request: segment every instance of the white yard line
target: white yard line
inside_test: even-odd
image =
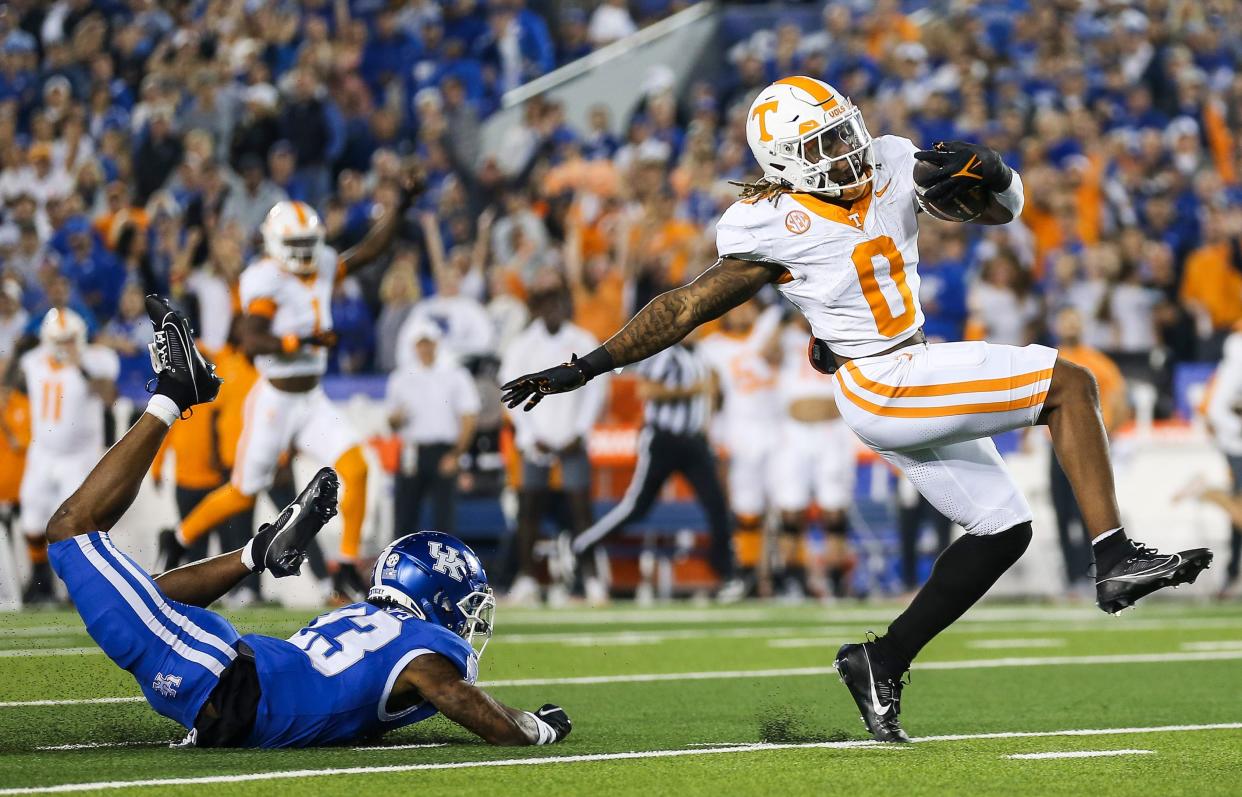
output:
[[[830,666],[817,667],[632,674],[492,680],[478,682],[482,688],[610,684],[821,676],[835,673]],[[988,668],[1153,663],[1234,660],[1242,659],[1242,650],[1045,657],[1018,657],[928,662],[917,664],[917,671],[982,669]],[[0,702],[0,708],[78,705],[133,702],[142,701],[142,697],[110,697],[73,700],[41,700]]]
[[[1189,642],[1181,644],[1181,649],[1189,651],[1210,651],[1233,650],[1242,650],[1242,640],[1224,640],[1220,641],[1211,641]]]
[[[1012,754],[1004,756],[1003,758],[1019,760],[1039,760],[1107,757],[1129,755],[1139,755],[1154,754],[1152,750],[1128,749],[1119,750],[1051,752]]]
[[[52,699],[0,702],[0,708],[51,707],[57,706],[90,705],[142,702],[146,699],[141,696],[122,696],[118,697],[108,697],[73,699]]]
[[[393,751],[434,748],[447,746],[447,743],[412,743],[414,744],[394,745],[385,745],[354,747],[353,750],[361,752],[366,751]]]
[[[89,749],[153,746],[168,746],[170,742],[166,741],[161,742],[143,741],[124,741],[122,742],[97,742],[43,746],[35,747],[39,751],[67,751]]]
[[[971,640],[966,642],[966,647],[980,649],[1012,649],[1061,647],[1066,645],[1066,639],[1048,638],[1000,638],[998,639],[989,639]]]
[[[87,647],[45,648],[0,649],[0,658],[54,657],[67,656],[103,655],[102,650],[96,646]]]
[[[684,748],[660,750],[435,763],[294,770],[230,775],[60,784],[48,786],[0,789],[0,796],[107,790],[146,787],[166,787],[296,779],[349,775],[367,775],[401,773],[420,771],[495,767],[555,765],[588,762],[717,755],[784,750],[817,749],[846,749],[877,746],[870,740],[835,742],[774,744],[764,743],[691,749]],[[916,738],[915,743],[1018,738],[1036,738],[1066,736],[1098,736],[1242,729],[1242,723],[1222,723],[1206,725],[1184,725],[1130,728],[1078,729],[1074,730],[945,735]]]

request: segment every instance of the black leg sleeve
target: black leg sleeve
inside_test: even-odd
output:
[[[903,672],[927,643],[954,622],[982,597],[1007,569],[1018,560],[1027,548],[1032,536],[1032,525],[1028,521],[993,535],[964,535],[947,547],[937,560],[927,581],[906,610],[890,624],[887,635],[880,639],[882,653],[889,665]]]

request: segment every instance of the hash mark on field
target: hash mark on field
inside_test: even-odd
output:
[[[1066,645],[1066,640],[1054,638],[1003,638],[1001,639],[987,639],[967,641],[966,646],[970,648],[985,649],[1011,649],[1060,647]]]
[[[840,742],[758,744],[690,749],[679,749],[451,762],[307,770],[290,770],[258,773],[141,780],[59,784],[39,787],[0,788],[0,796],[137,788],[297,779],[346,775],[361,775],[490,767],[553,765],[587,762],[679,757],[787,750],[872,748],[878,746],[872,739]],[[916,738],[913,742],[920,743],[990,739],[1109,735],[1242,729],[1242,723],[1124,728],[944,735]]]
[[[1154,754],[1152,750],[1128,749],[1118,750],[1086,751],[1073,751],[1012,754],[1003,757],[1009,759],[1036,760],[1085,758],[1131,755],[1137,755]]]

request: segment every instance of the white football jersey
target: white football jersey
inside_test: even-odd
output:
[[[274,259],[262,258],[245,269],[240,278],[240,292],[241,302],[247,313],[267,316],[272,319],[271,333],[279,338],[291,334],[301,337],[332,329],[331,300],[339,265],[338,255],[331,247],[324,247],[319,257],[318,267],[314,276],[300,277],[283,268]],[[264,377],[273,378],[324,374],[327,368],[328,352],[325,347],[304,345],[292,354],[268,354],[255,357],[255,366]]]
[[[698,352],[718,376],[723,397],[723,402],[718,429],[731,448],[741,444],[749,436],[769,430],[779,417],[778,367],[769,362],[764,351],[779,321],[780,309],[770,307],[755,323],[747,334],[720,332],[705,337],[697,346]]]
[[[775,202],[766,199],[738,201],[724,213],[716,229],[719,255],[783,265],[790,277],[776,286],[808,318],[816,337],[825,340],[835,353],[852,358],[876,354],[913,335],[925,321],[918,299],[917,206],[913,173],[915,145],[906,138],[883,136],[873,140],[876,174],[869,192],[848,209],[802,193],[781,194]]]
[[[818,371],[811,365],[808,353],[809,337],[801,328],[787,327],[781,334],[782,359],[779,379],[781,397],[786,407],[798,400],[808,398],[820,398],[833,400],[835,396],[832,377]]]
[[[100,346],[88,345],[81,354],[81,368],[59,363],[53,357],[50,347],[40,345],[25,354],[20,361],[31,406],[32,447],[54,453],[98,452],[104,446],[104,403],[92,391],[83,370],[93,378],[115,381],[119,373],[119,359],[113,350]]]

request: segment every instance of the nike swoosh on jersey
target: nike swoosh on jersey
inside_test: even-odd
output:
[[[875,194],[876,198],[881,198],[888,189],[892,181],[891,177],[890,180],[885,184],[883,188],[875,190]]]

